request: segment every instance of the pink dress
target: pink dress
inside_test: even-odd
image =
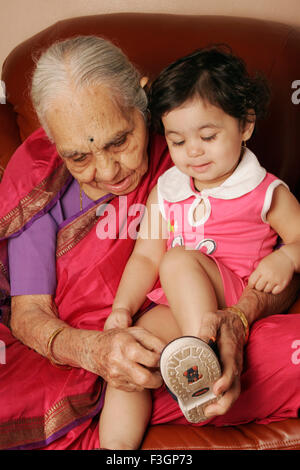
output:
[[[166,171],[159,179],[157,184],[158,198],[161,213],[168,226],[169,237],[167,244],[167,249],[177,246],[184,246],[188,249],[199,250],[213,258],[219,269],[223,282],[226,302],[228,306],[236,303],[247,283],[249,277],[262,258],[271,253],[277,242],[277,234],[270,226],[266,219],[267,213],[271,205],[274,189],[283,182],[265,170],[259,163],[256,156],[247,148],[243,157],[233,174],[217,187],[203,189],[200,193],[195,189],[192,178],[184,174],[175,166]],[[167,300],[160,286],[147,296],[154,302],[167,304]],[[200,217],[195,217],[195,213],[202,206]]]

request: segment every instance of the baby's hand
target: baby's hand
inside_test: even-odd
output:
[[[281,250],[276,250],[261,260],[259,264],[249,278],[248,282],[248,286],[259,291],[263,291],[267,293],[277,294],[283,291],[284,289],[292,279],[294,273],[295,267],[291,259]]]
[[[126,328],[132,325],[132,319],[129,311],[124,308],[115,308],[110,314],[106,320],[104,327],[104,330],[106,330],[114,328]]]

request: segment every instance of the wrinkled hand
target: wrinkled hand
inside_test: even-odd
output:
[[[257,267],[249,278],[248,285],[251,288],[268,293],[277,294],[283,291],[293,277],[295,267],[290,258],[281,250],[276,250],[261,260]]]
[[[207,406],[204,411],[206,416],[210,418],[217,415],[224,415],[231,407],[240,394],[240,377],[243,365],[243,352],[245,337],[244,327],[239,317],[235,314],[229,311],[218,310],[217,312],[209,312],[203,315],[200,328],[199,337],[207,343],[212,337],[216,338],[222,371],[222,375],[214,384],[213,388],[215,395],[222,395],[220,399],[215,403]]]
[[[165,344],[158,338],[154,336],[149,332],[140,327],[131,327],[126,329],[115,328],[101,332],[93,331],[86,332],[83,342],[80,354],[82,367],[100,376],[113,387],[126,391],[141,391],[145,388],[158,388],[162,383],[161,374],[156,370],[152,369],[158,367],[160,354]]]
[[[131,326],[132,324],[132,318],[129,311],[125,309],[121,308],[118,308],[113,310],[106,320],[104,327],[104,330],[106,330],[114,328],[126,328]]]

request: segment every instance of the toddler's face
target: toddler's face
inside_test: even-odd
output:
[[[200,190],[206,187],[218,186],[233,173],[239,161],[241,150],[242,141],[249,139],[253,131],[254,123],[248,124],[242,130],[238,120],[225,113],[222,109],[211,104],[197,97],[163,115],[162,120],[165,130],[165,135],[173,162],[183,173],[193,177],[196,188]]]

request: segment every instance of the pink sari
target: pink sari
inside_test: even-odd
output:
[[[2,320],[0,327],[0,339],[5,346],[5,360],[0,363],[0,449],[30,449],[34,448],[79,449],[92,449],[98,446],[97,417],[102,406],[102,378],[82,369],[74,368],[70,370],[59,369],[51,365],[48,360],[24,345],[13,337],[8,327],[9,313],[9,281],[7,259],[6,240],[24,230],[38,217],[49,210],[66,189],[71,180],[70,175],[56,152],[55,146],[50,144],[43,130],[39,129],[19,148],[10,161],[0,186],[1,207],[0,212],[0,235],[1,241],[0,285]],[[102,330],[105,319],[109,313],[122,272],[133,248],[135,240],[128,235],[128,231],[136,226],[138,214],[128,215],[128,209],[135,204],[145,204],[148,195],[158,176],[171,165],[164,138],[154,136],[149,147],[149,169],[137,189],[121,199],[112,195],[106,196],[62,224],[57,235],[57,287],[55,299],[60,318],[75,328]],[[97,234],[99,223],[109,221],[106,211],[98,216],[99,207],[104,208],[109,202],[117,236],[100,240]]]

